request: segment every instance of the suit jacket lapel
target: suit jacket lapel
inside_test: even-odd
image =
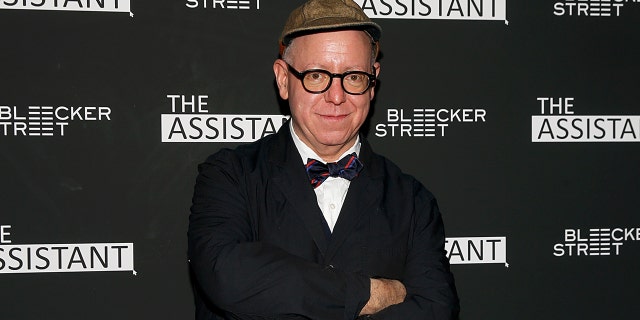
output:
[[[299,216],[312,237],[317,247],[324,257],[328,246],[328,240],[325,234],[324,226],[325,222],[321,211],[317,204],[316,195],[311,187],[299,154],[294,144],[290,135],[289,126],[287,121],[275,136],[276,140],[271,145],[269,152],[269,160],[275,165],[276,169],[273,176],[272,181],[281,191],[282,195],[293,208],[293,213]]]
[[[377,203],[382,195],[383,186],[382,177],[380,173],[379,166],[374,159],[372,150],[368,143],[363,139],[361,151],[359,157],[363,163],[364,167],[359,176],[351,182],[350,186],[338,219],[334,228],[325,261],[331,261],[331,260],[358,222],[370,213],[375,212]]]

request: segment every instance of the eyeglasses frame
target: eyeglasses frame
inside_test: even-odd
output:
[[[320,94],[326,92],[331,86],[334,78],[340,78],[340,83],[343,90],[347,93],[353,95],[361,95],[367,92],[371,88],[375,86],[377,80],[376,75],[363,71],[348,71],[340,74],[338,73],[332,73],[326,70],[322,69],[309,69],[301,72],[297,70],[287,62],[285,61],[289,71],[298,79],[300,80],[304,89],[308,92],[314,94]],[[367,87],[362,92],[358,93],[354,93],[347,91],[345,87],[343,82],[345,77],[352,74],[366,74],[369,78],[369,82]],[[318,72],[326,74],[330,76],[328,84],[326,88],[320,91],[314,91],[310,90],[305,86],[304,81],[304,77],[308,74],[314,72]],[[371,68],[375,71],[375,66]]]

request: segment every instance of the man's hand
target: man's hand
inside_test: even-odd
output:
[[[401,282],[397,280],[384,279],[370,279],[371,285],[369,301],[367,303],[360,312],[360,315],[370,314],[374,314],[389,306],[403,302],[406,295],[406,288]]]

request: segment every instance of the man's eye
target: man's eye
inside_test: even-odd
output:
[[[320,72],[312,72],[308,74],[307,74],[306,78],[310,81],[319,82],[324,81],[324,80],[326,77],[327,76]]]
[[[352,74],[350,75],[349,76],[349,80],[353,82],[357,82],[362,81],[363,77],[362,75],[356,74]]]

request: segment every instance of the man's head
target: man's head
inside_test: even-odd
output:
[[[282,57],[273,64],[280,96],[289,102],[294,128],[297,135],[320,156],[328,157],[327,161],[332,161],[353,144],[360,128],[368,114],[370,102],[374,96],[375,80],[380,70],[379,63],[375,61],[377,53],[377,42],[380,36],[380,27],[369,19],[358,5],[350,0],[311,0],[291,13],[281,36]]]

